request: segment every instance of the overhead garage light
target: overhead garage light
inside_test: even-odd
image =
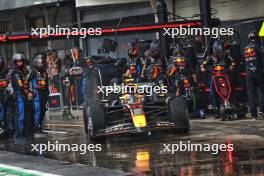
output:
[[[112,1],[106,0],[88,0],[90,1],[84,0],[76,0],[76,7],[95,6],[107,5],[114,4],[129,3],[141,2],[145,2],[149,0],[125,0],[127,1],[121,0],[110,0]]]
[[[32,4],[37,5],[44,3],[41,1],[37,1]]]

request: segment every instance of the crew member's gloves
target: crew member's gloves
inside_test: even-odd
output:
[[[31,92],[27,94],[27,97],[29,101],[33,101],[34,99],[34,97],[32,93]]]

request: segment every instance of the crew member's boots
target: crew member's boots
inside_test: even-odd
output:
[[[42,129],[41,125],[37,125],[36,127],[35,125],[34,132],[34,137],[39,138],[47,136],[46,135],[46,134]]]
[[[258,114],[258,119],[260,119],[264,120],[264,112],[260,111]]]
[[[0,122],[0,130],[3,130],[4,128],[4,126],[2,122]]]
[[[17,128],[15,132],[14,139],[15,143],[19,143],[17,144],[21,143],[24,143],[25,141],[25,137],[23,131],[23,129],[21,129]]]
[[[6,127],[3,122],[0,122],[0,139],[3,138],[8,138],[9,134],[8,136],[8,131]]]

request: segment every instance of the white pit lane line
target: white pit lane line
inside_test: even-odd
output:
[[[16,172],[30,174],[40,176],[60,176],[62,175],[51,174],[38,171],[27,169],[22,168],[8,165],[2,164],[0,164],[0,168],[2,168],[14,171]]]
[[[69,132],[64,131],[60,131],[48,130],[44,130],[42,131],[48,133],[61,134],[67,134]]]

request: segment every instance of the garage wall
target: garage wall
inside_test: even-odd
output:
[[[55,3],[58,1],[56,0],[0,0],[0,10],[12,9],[24,7],[29,6],[43,4],[51,3]],[[65,1],[71,1],[69,0],[60,0],[60,2]]]
[[[247,19],[249,18],[264,17],[264,0],[211,0],[211,2],[212,12],[216,12],[215,16],[219,18],[224,21],[235,20]],[[194,15],[192,14],[198,14],[200,13],[199,8],[199,0],[176,0],[176,14],[185,17],[190,17]],[[174,0],[166,0],[168,6],[168,10],[172,13],[172,1]]]
[[[115,58],[125,58],[127,57],[126,48],[127,43],[133,41],[137,38],[141,40],[150,40],[155,41],[155,34],[153,33],[143,33],[141,34],[127,34],[123,35],[119,34],[117,39],[118,45],[117,49],[115,52],[111,52],[109,55],[110,57]],[[101,37],[92,38],[88,39],[89,46],[87,47],[90,47],[90,52],[92,52],[87,54],[91,55],[98,55],[97,50],[97,49],[101,47],[103,42],[105,38],[113,39],[115,37],[108,36],[110,37],[103,36]]]
[[[105,2],[99,0],[98,2],[108,4],[104,6],[85,7],[81,9],[81,17],[82,27],[94,27],[101,26],[102,28],[106,28],[117,27],[120,17],[122,20],[119,27],[139,25],[149,24],[150,23],[154,23],[154,15],[146,15],[153,13],[150,3],[148,1],[144,2],[138,2],[134,0],[133,3],[127,3],[128,1],[119,1],[120,4],[109,4],[106,2],[118,2],[116,1],[103,1]],[[126,44],[130,41],[135,41],[136,37],[142,40],[155,40],[155,33],[135,33],[131,34],[127,33],[125,34],[117,34],[117,38],[118,46],[116,51],[109,54],[110,57],[114,58],[123,57],[127,57],[126,49]],[[105,38],[114,39],[114,36],[97,36],[99,37],[89,38],[85,39],[87,44],[88,51],[89,51],[88,55],[98,55],[97,50],[101,47],[103,42]],[[89,1],[89,3],[96,1]],[[126,2],[127,4],[123,3]]]
[[[152,14],[153,12],[149,2],[139,2],[141,3],[120,4],[101,6],[92,7],[88,7],[84,10],[82,10],[82,23],[87,23],[99,21],[109,20],[122,18],[141,15]]]

